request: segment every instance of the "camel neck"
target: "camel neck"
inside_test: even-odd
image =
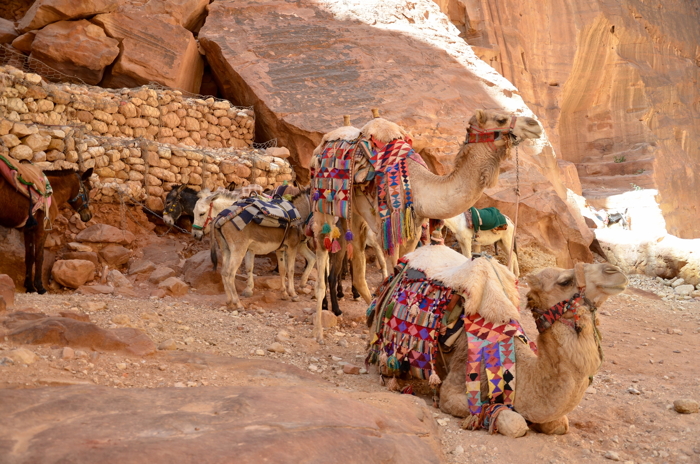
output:
[[[424,218],[445,219],[456,216],[473,206],[482,194],[484,189],[493,185],[498,176],[500,161],[505,157],[506,151],[505,147],[501,147],[494,150],[484,143],[464,145],[457,157],[454,170],[449,175],[439,176],[434,174],[414,161],[409,161],[409,171],[417,215]]]

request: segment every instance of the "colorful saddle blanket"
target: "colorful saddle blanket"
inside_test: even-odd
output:
[[[395,277],[387,279],[379,292],[379,297],[373,301],[368,309],[368,314],[376,311],[371,337],[370,351],[366,361],[371,364],[378,364],[383,375],[395,376],[409,372],[415,378],[428,380],[435,371],[435,361],[437,353],[436,341],[440,331],[443,314],[452,294],[452,290],[414,270],[405,268],[407,262],[402,259],[397,267],[398,273]]]
[[[0,155],[0,175],[20,193],[31,200],[33,216],[40,208],[47,212],[51,204],[51,196],[53,192],[50,184],[44,173],[36,166],[26,163],[22,163],[8,155]]]
[[[375,181],[376,192],[384,249],[391,254],[394,248],[412,237],[414,230],[413,200],[406,160],[411,159],[427,168],[424,161],[412,148],[408,141],[396,139],[384,144],[375,140],[356,139],[351,141],[345,140],[329,141],[320,155],[317,169],[312,171],[313,205],[312,210],[336,217],[349,218],[355,165],[359,157],[365,157],[371,165],[370,172],[361,177],[367,181]]]
[[[467,220],[467,226],[477,232],[484,230],[501,230],[507,228],[507,219],[497,208],[493,207],[478,209],[473,207],[469,209],[469,212],[464,213]]]
[[[229,221],[239,230],[241,230],[252,221],[259,225],[264,227],[281,228],[286,228],[295,222],[300,220],[300,214],[298,210],[291,202],[279,197],[273,198],[261,196],[253,196],[239,200],[230,207],[222,211],[215,219],[213,223],[215,227],[219,228]]]

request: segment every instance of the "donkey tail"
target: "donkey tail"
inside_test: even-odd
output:
[[[211,261],[213,265],[213,270],[216,271],[218,266],[218,241],[214,234],[221,233],[219,228],[214,227],[211,235],[210,256]]]

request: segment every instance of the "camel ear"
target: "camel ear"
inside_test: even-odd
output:
[[[481,109],[477,109],[474,115],[479,126],[483,126],[486,122],[487,120],[487,116],[485,111]]]

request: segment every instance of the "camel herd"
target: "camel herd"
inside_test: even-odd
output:
[[[298,300],[294,285],[294,262],[299,253],[308,262],[300,281],[304,286],[314,265],[318,271],[315,295],[317,308],[314,319],[314,338],[323,340],[322,315],[328,286],[333,296],[342,271],[351,263],[353,291],[371,305],[368,316],[370,327],[382,314],[365,277],[365,246],[373,246],[383,266],[384,284],[394,285],[387,269],[396,269],[398,262],[469,297],[462,318],[475,315],[490,323],[517,322],[520,318],[517,284],[519,265],[515,255],[509,268],[485,257],[472,258],[472,247],[499,243],[506,251],[514,248],[515,225],[508,217],[502,230],[474,232],[464,215],[478,200],[484,189],[497,184],[500,163],[508,156],[512,145],[541,136],[542,126],[533,118],[515,116],[494,110],[477,110],[470,122],[467,138],[456,157],[455,168],[449,175],[438,176],[415,158],[405,158],[412,195],[412,221],[404,227],[405,239],[390,250],[385,246],[375,191],[367,187],[367,163],[357,157],[348,214],[338,217],[315,208],[313,189],[289,187],[283,193],[302,218],[283,227],[267,227],[251,222],[240,230],[229,221],[216,221],[222,211],[228,211],[252,192],[236,189],[230,192],[195,192],[183,186],[172,190],[166,201],[165,219],[170,225],[182,214],[191,215],[196,239],[212,231],[212,261],[217,262],[216,251],[220,248],[223,259],[221,272],[230,309],[243,308],[234,284],[235,273],[244,260],[248,281],[242,297],[253,295],[253,256],[276,251],[284,299]],[[536,340],[537,355],[526,342],[514,341],[516,363],[513,368],[513,404],[491,416],[490,429],[516,438],[531,429],[550,434],[562,434],[568,432],[567,414],[576,407],[603,359],[595,311],[609,296],[622,292],[628,280],[616,267],[605,264],[578,264],[574,270],[548,269],[522,279],[528,284],[527,307],[542,328]],[[440,390],[439,408],[457,417],[470,417],[464,386],[469,384],[464,364],[468,362],[468,338],[463,331],[452,339],[451,346],[435,369]],[[320,154],[333,142],[364,140],[379,148],[395,140],[411,141],[408,133],[398,125],[377,116],[361,128],[346,125],[325,134],[312,159],[312,171],[318,166]],[[463,254],[442,245],[419,246],[422,230],[428,219],[444,220],[445,227],[453,232]],[[482,376],[481,401],[488,405],[490,390]],[[410,381],[405,371],[398,371],[391,386]],[[331,309],[338,315],[342,313],[335,298]],[[380,375],[391,371],[380,363]]]

